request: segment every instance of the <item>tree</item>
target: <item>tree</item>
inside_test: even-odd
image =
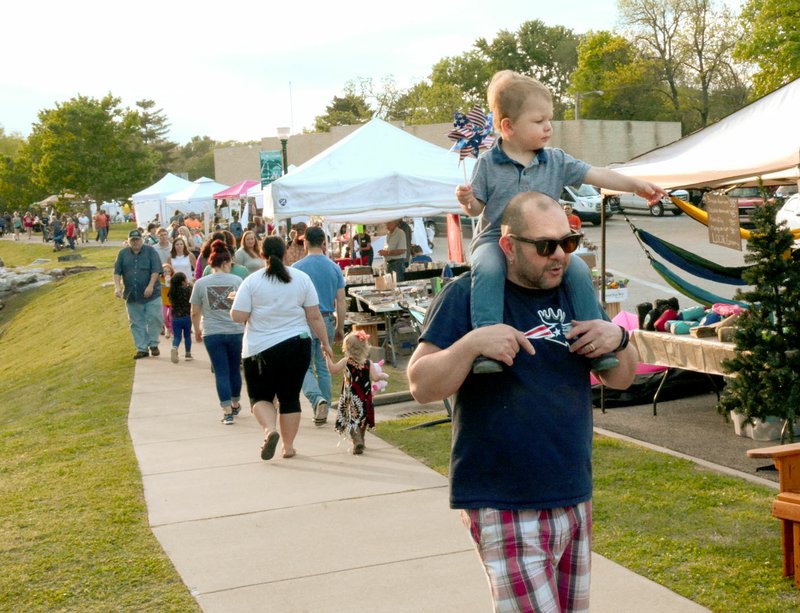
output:
[[[19,149],[24,145],[25,139],[20,134],[15,132],[7,135],[2,125],[0,125],[0,155],[5,155],[13,158]]]
[[[800,22],[800,0],[749,0],[742,8],[739,20],[742,29],[747,35],[740,38],[734,52],[736,59],[755,65],[757,70],[753,77],[753,96],[760,97],[800,77],[800,34],[797,27]]]
[[[176,157],[178,145],[165,137],[169,131],[170,124],[162,109],[155,109],[155,101],[147,99],[135,102],[138,109],[140,132],[145,144],[157,155],[157,165],[151,178],[154,182],[172,169]]]
[[[217,143],[207,136],[194,136],[189,143],[179,148],[174,164],[177,172],[185,172],[190,180],[195,180],[202,177],[207,177],[211,178],[215,177],[213,151]]]
[[[42,188],[38,188],[31,182],[31,165],[27,145],[23,143],[16,156],[0,155],[0,210],[13,210],[26,207],[31,203],[45,198],[48,194]]]
[[[28,141],[31,164],[31,180],[35,187],[56,194],[70,192],[97,202],[126,197],[150,181],[155,164],[154,155],[148,150],[141,136],[137,112],[120,108],[120,100],[110,94],[99,100],[79,95],[66,102],[57,104],[55,109],[41,110]]]
[[[588,33],[578,46],[578,66],[573,75],[571,90],[574,97],[583,92],[603,91],[602,95],[582,96],[581,101],[581,117],[587,119],[646,120],[651,121],[676,119],[668,95],[660,85],[659,68],[655,61],[642,57],[638,49],[624,38],[607,31]]]
[[[326,108],[325,114],[315,117],[315,132],[329,132],[332,126],[343,125],[356,125],[368,122],[373,116],[373,112],[363,94],[356,93],[354,83],[350,82],[345,86],[344,97],[334,96],[333,101]]]
[[[793,424],[800,413],[800,294],[800,260],[789,255],[793,245],[793,238],[786,225],[776,226],[775,221],[776,204],[767,202],[753,211],[754,229],[749,240],[745,262],[752,265],[743,275],[743,279],[754,288],[750,291],[738,292],[737,299],[745,300],[751,305],[739,318],[735,335],[736,357],[723,363],[724,367],[734,374],[728,381],[719,405],[720,412],[735,410],[742,412],[748,420],[776,416],[787,420],[789,439],[793,440]]]
[[[398,97],[387,115],[387,119],[404,121],[408,125],[432,123],[444,123],[453,121],[453,111],[465,108],[463,92],[457,87],[451,84],[421,82],[412,86]]]

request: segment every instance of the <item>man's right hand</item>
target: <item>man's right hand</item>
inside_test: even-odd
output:
[[[505,324],[496,324],[472,330],[466,337],[475,353],[476,358],[481,355],[504,363],[511,367],[518,352],[522,349],[532,356],[536,353],[529,339],[520,331]]]
[[[118,298],[122,298],[123,294],[122,289],[120,288],[115,288],[115,290],[114,292],[116,297]]]

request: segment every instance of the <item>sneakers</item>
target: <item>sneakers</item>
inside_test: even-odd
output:
[[[260,456],[262,460],[268,460],[273,459],[280,436],[278,432],[274,431],[267,435],[261,448]]]
[[[141,351],[141,350],[136,352],[136,353],[133,357],[135,360],[143,358],[150,356],[149,355],[148,351]]]
[[[156,357],[160,355],[160,351],[157,345],[152,347],[150,347],[150,352],[151,356]]]
[[[193,359],[193,358],[190,352],[187,352],[185,355],[185,360],[188,361],[192,361]]]
[[[177,347],[172,347],[171,350],[171,362],[176,364],[179,362],[178,349]]]
[[[328,404],[324,399],[318,401],[316,406],[314,409],[314,421],[315,425],[319,426],[324,424],[327,422]]]
[[[240,412],[241,408],[241,405],[235,406],[235,407],[231,405],[231,411],[233,416],[237,416]]]
[[[473,363],[472,370],[472,374],[491,374],[503,372],[503,364],[500,362],[480,355]]]
[[[222,418],[221,423],[225,425],[233,425],[234,423],[234,417],[233,413],[225,413]]]

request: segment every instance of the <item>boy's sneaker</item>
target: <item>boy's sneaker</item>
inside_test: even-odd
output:
[[[227,425],[233,425],[234,423],[234,415],[231,413],[226,413],[225,415],[224,413],[222,420],[221,419],[222,424]]]
[[[473,374],[494,374],[503,372],[503,363],[493,359],[482,356],[480,356],[473,362],[472,371]]]
[[[603,371],[615,368],[619,365],[619,360],[612,352],[590,360],[590,369],[596,371]]]
[[[179,361],[178,348],[176,347],[172,347],[171,350],[171,362],[177,364]]]
[[[156,357],[160,355],[160,351],[157,345],[152,347],[150,347],[150,352],[151,356]]]
[[[185,355],[185,360],[188,361],[192,361],[193,359],[193,358],[190,352],[187,352]]]

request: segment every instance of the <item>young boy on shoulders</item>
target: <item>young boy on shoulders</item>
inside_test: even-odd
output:
[[[626,176],[609,169],[594,167],[569,155],[560,149],[546,147],[552,135],[553,106],[550,91],[537,80],[505,69],[494,75],[488,88],[487,95],[495,130],[501,135],[490,150],[480,156],[474,170],[471,185],[459,185],[455,191],[458,201],[466,215],[480,217],[471,249],[471,316],[474,329],[503,322],[503,289],[505,281],[505,258],[499,246],[500,221],[507,204],[519,192],[535,191],[544,193],[557,201],[565,185],[591,184],[598,187],[634,193],[651,201],[666,195],[663,189],[647,181]],[[578,321],[603,318],[604,314],[598,302],[588,267],[580,258],[571,258],[564,279],[565,289],[571,300]],[[479,358],[472,368],[476,374],[502,371],[502,364],[486,358]],[[592,370],[604,370],[616,366],[617,361],[612,353],[592,360]],[[572,252],[580,241],[567,241]],[[546,237],[524,237],[534,239]]]

